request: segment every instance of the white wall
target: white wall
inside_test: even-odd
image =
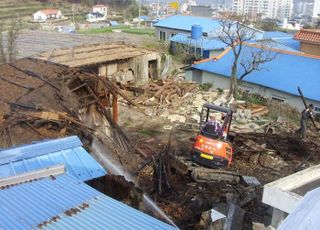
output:
[[[43,13],[40,11],[37,12],[33,14],[33,19],[36,21],[43,21],[47,19],[47,16]]]
[[[48,19],[58,19],[62,18],[62,12],[59,10],[56,14],[52,14],[50,15],[46,14],[41,11],[38,11],[33,14],[33,19],[36,21],[46,21]]]
[[[302,101],[300,97],[283,92],[269,88],[257,85],[252,83],[245,82],[240,86],[243,90],[247,90],[252,93],[256,93],[264,97],[269,99],[276,98],[284,100],[284,102],[295,108],[299,110],[303,110],[304,106]],[[212,83],[214,88],[228,89],[230,85],[230,78],[206,72],[199,72],[199,70],[188,70],[186,74],[186,80],[192,80],[198,83],[204,83],[208,82]],[[312,103],[317,107],[320,108],[320,102],[312,100],[307,100],[307,104]]]
[[[100,13],[106,16],[108,11],[108,10],[107,6],[103,7],[93,7],[92,12],[95,13]]]
[[[313,16],[315,18],[319,18],[320,16],[317,15],[320,14],[320,0],[314,0]]]

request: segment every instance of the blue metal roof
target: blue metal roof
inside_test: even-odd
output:
[[[217,37],[217,36],[221,31],[222,27],[218,20],[207,18],[189,16],[179,15],[174,15],[159,21],[155,25],[154,23],[154,27],[160,27],[174,29],[190,32],[191,30],[192,25],[200,25],[203,29],[203,33],[207,33],[209,37]],[[257,38],[259,38],[263,36],[263,35],[262,31],[250,27],[246,27],[248,31],[254,31],[256,39]]]
[[[220,39],[212,38],[208,38],[204,37],[201,39],[197,40],[191,39],[192,38],[188,35],[182,34],[177,34],[170,39],[171,42],[175,42],[181,44],[183,44],[191,46],[196,46],[197,48],[201,48],[205,50],[218,50],[225,49],[227,45],[219,40]]]
[[[118,26],[120,24],[116,21],[111,21],[113,20],[109,21],[110,25],[113,26]]]
[[[62,174],[57,176],[44,178],[0,189],[0,229],[8,230],[33,229],[40,227],[46,229],[145,229],[174,229],[173,227],[111,198],[106,196],[73,177],[66,174]]]
[[[309,191],[303,198],[299,203],[292,213],[289,214],[279,227],[278,229],[281,230],[290,230],[294,229],[296,230],[319,229],[320,223],[319,215],[320,203],[320,188],[316,188],[316,189]]]
[[[263,39],[278,39],[283,38],[281,39],[288,38],[286,39],[290,38],[293,38],[293,34],[288,33],[279,31],[268,31],[263,33]]]
[[[298,85],[303,90],[305,97],[313,100],[320,101],[320,92],[319,87],[320,83],[320,79],[319,75],[320,71],[320,59],[305,56],[297,53],[271,52],[271,56],[276,55],[275,60],[262,64],[263,69],[260,71],[254,71],[243,80],[256,84],[271,88],[298,96],[299,95],[297,89]],[[223,76],[230,77],[231,73],[231,64],[234,58],[233,54],[229,51],[222,57],[218,60],[212,60],[198,64],[193,66],[194,69],[202,70],[208,72],[218,74]],[[261,49],[245,45],[244,45],[241,53],[240,60],[245,60],[250,54]],[[243,72],[243,68],[239,65],[239,75]]]
[[[158,27],[162,27],[175,29],[187,31],[191,31],[191,27],[196,24],[202,26],[203,30],[204,33],[208,33],[220,28],[220,24],[215,20],[208,18],[195,17],[191,16],[178,15],[174,15],[159,21],[153,26]]]
[[[299,40],[295,40],[294,38],[290,38],[286,39],[274,39],[278,42],[295,50],[300,50],[300,44],[301,44]]]
[[[178,34],[172,37],[171,37],[170,41],[173,42],[190,46],[194,47],[201,48],[204,50],[219,50],[224,49],[228,46],[227,45],[217,38],[210,38],[204,37],[201,39],[197,40],[191,39],[190,35],[182,34]],[[258,40],[254,41],[254,40],[250,41],[250,43],[264,45],[273,48],[295,52],[299,52],[299,51],[288,46],[282,43],[281,40],[263,39],[265,40]]]
[[[286,45],[281,42],[281,40],[267,39],[263,40],[251,41],[249,43],[260,45],[272,48],[283,50],[295,52],[302,53],[299,50],[292,48],[291,47]]]
[[[83,181],[86,181],[103,176],[107,173],[103,168],[82,146],[82,144],[79,138],[75,136],[45,141],[8,149],[0,151],[0,178],[37,170],[60,164],[64,164],[66,168],[67,173]]]

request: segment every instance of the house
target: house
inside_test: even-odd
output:
[[[60,19],[63,18],[62,12],[58,9],[43,9],[38,11],[33,14],[33,20],[36,21],[42,22],[44,21],[56,19]]]
[[[105,15],[97,12],[93,12],[86,15],[86,21],[90,22],[94,22],[105,21],[106,19]]]
[[[111,198],[88,185],[88,179],[104,176],[106,172],[98,162],[88,153],[84,149],[78,137],[68,137],[66,138],[44,141],[0,151],[0,207],[0,229],[98,229],[161,229],[170,230],[176,228]]]
[[[303,29],[301,30],[295,34],[294,39],[300,41],[301,45],[300,49],[302,52],[315,55],[320,56],[320,29]]]
[[[182,34],[177,34],[170,38],[171,45],[171,49],[175,55],[175,53],[177,53],[181,52],[181,48],[187,52],[187,53],[194,54],[194,53],[198,56],[202,58],[208,58],[213,57],[222,52],[227,46],[226,44],[221,41],[217,38],[213,38],[203,37],[201,39],[197,40],[192,39],[190,35]]]
[[[57,49],[36,55],[38,59],[48,60],[48,55],[50,56],[49,60],[54,63],[61,64],[66,66],[80,68],[84,70],[93,71],[102,76],[115,79],[115,80],[124,84],[134,83],[137,87],[148,83],[150,79],[158,79],[160,75],[161,57],[159,53],[137,48],[137,47],[121,44],[97,43],[99,44],[94,44],[78,46],[67,48]],[[74,55],[75,52],[79,55]]]
[[[139,21],[142,22],[146,21],[150,19],[148,16],[142,15],[141,16],[134,18],[133,21],[134,23],[138,23]]]
[[[108,7],[105,5],[100,4],[98,5],[94,5],[92,8],[92,13],[97,13],[101,14],[105,16],[107,16],[108,11]]]
[[[213,57],[219,54],[224,51],[228,46],[219,39],[220,38],[214,37],[203,37],[197,40],[193,39],[190,35],[182,34],[178,34],[170,38],[171,46],[173,53],[178,53],[181,47],[186,51],[191,54],[196,53],[198,57],[204,58],[208,58]],[[272,32],[264,32],[261,38],[257,40],[248,41],[251,43],[263,45],[268,47],[291,51],[294,52],[299,52],[299,48],[300,44],[299,41],[294,40],[292,34],[282,32],[274,31]],[[195,49],[197,50],[195,53]]]
[[[205,37],[217,37],[222,28],[222,27],[218,20],[215,19],[198,17],[179,15],[174,15],[159,21],[154,26],[156,30],[156,37],[160,40],[170,43],[170,38],[177,34],[184,34],[191,35],[191,29],[193,25],[198,25],[202,27],[202,35]],[[257,38],[262,36],[263,32],[254,28],[247,27],[248,31],[255,32]]]
[[[297,87],[301,88],[308,103],[314,103],[316,112],[320,112],[320,93],[319,89],[320,81],[319,75],[320,69],[320,57],[283,50],[269,48],[268,53],[276,59],[261,65],[262,70],[253,72],[248,75],[240,86],[241,89],[251,93],[256,93],[275,101],[286,103],[302,111],[304,107],[298,92]],[[230,84],[231,67],[234,57],[230,48],[228,48],[217,57],[201,61],[201,63],[195,64],[186,72],[186,79],[194,81],[200,84],[210,82],[215,88],[228,89]],[[240,58],[240,63],[255,52],[261,51],[261,46],[247,43],[243,47]],[[241,75],[244,71],[243,67],[239,64],[238,69],[238,74]]]
[[[294,50],[299,51],[300,51],[300,41],[294,39],[294,35],[289,33],[278,31],[268,31],[263,33],[263,40],[272,40],[277,42]]]

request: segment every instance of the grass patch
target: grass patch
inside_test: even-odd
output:
[[[134,28],[125,28],[127,29],[123,29],[122,32],[127,33],[141,35],[145,35],[154,36],[155,32],[155,30],[154,29],[150,29]]]
[[[112,26],[103,28],[91,29],[87,30],[83,30],[79,31],[79,33],[84,34],[96,34],[107,33],[111,33],[113,30],[118,29],[122,29],[120,30],[126,29],[131,27],[129,26],[124,25],[121,25],[117,26]]]
[[[301,115],[299,111],[296,109],[289,106],[288,104],[271,101],[268,101],[267,104],[268,110],[269,108],[269,112],[266,116],[267,119],[272,120],[277,120],[279,116],[284,117],[289,120],[296,124],[299,124],[300,119]]]

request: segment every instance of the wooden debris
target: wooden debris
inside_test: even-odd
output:
[[[194,91],[197,87],[197,85],[193,83],[182,82],[176,81],[172,79],[168,79],[165,81],[151,82],[147,85],[142,88],[133,88],[129,86],[125,86],[124,89],[132,91],[137,92],[142,95],[136,98],[135,97],[135,102],[140,104],[149,105],[170,105],[173,101],[178,99],[184,96],[189,92]]]

